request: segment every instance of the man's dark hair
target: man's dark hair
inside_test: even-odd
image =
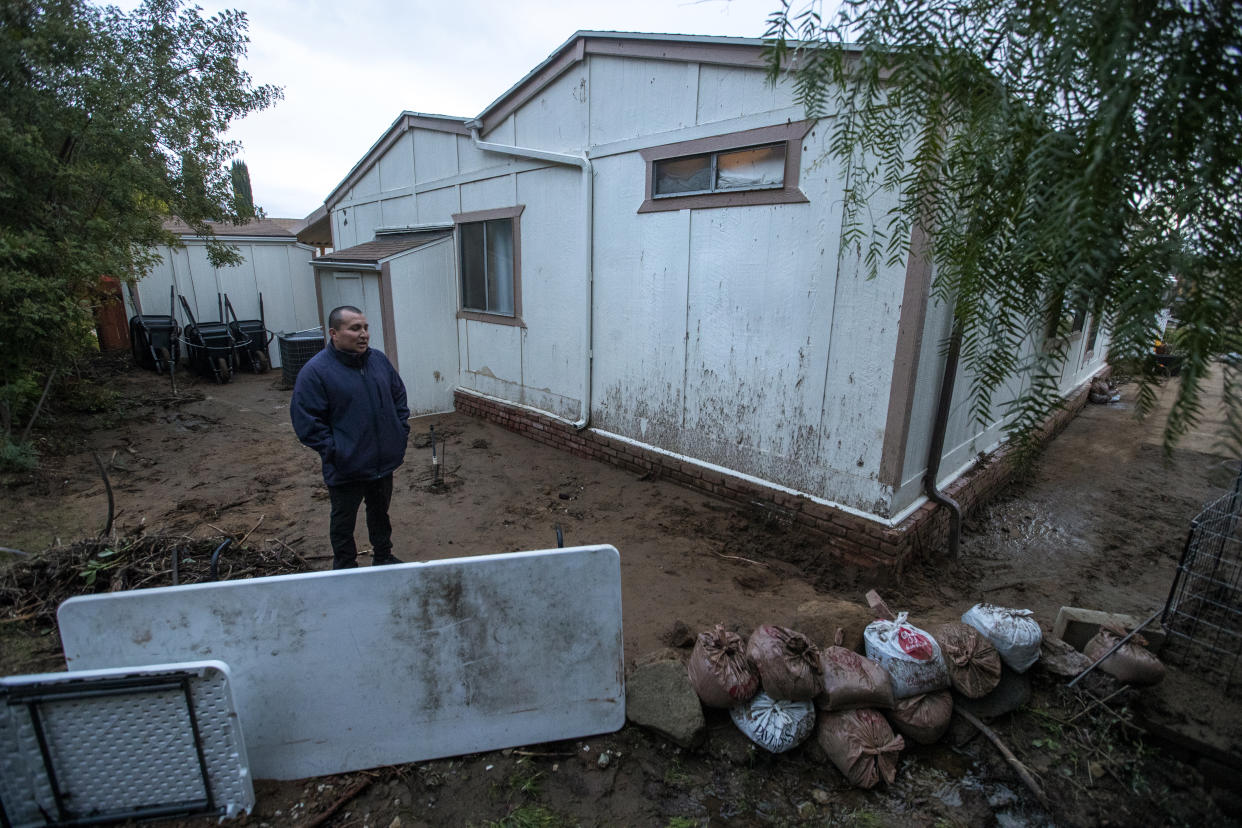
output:
[[[329,315],[328,326],[330,330],[337,330],[343,321],[343,314],[346,312],[363,315],[363,311],[355,306],[345,305],[333,309]]]

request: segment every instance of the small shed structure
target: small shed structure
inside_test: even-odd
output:
[[[208,222],[217,239],[236,247],[243,260],[238,266],[215,268],[207,257],[206,238],[196,234],[188,225],[176,220],[167,221],[164,228],[180,237],[181,247],[163,247],[158,251],[162,258],[137,284],[136,292],[129,292],[126,299],[128,313],[169,314],[170,286],[186,298],[196,319],[201,322],[223,321],[218,296],[226,294],[240,319],[259,319],[261,293],[266,327],[272,331],[297,331],[319,325],[315,293],[309,265],[315,248],[298,241],[296,230],[307,222],[301,219],[256,219],[242,225]],[[279,367],[281,358],[275,341],[268,348],[271,365]],[[173,311],[182,324],[186,323],[179,305]]]
[[[546,441],[637,469],[648,469],[830,533],[844,557],[889,565],[920,545],[935,544],[943,522],[922,492],[952,312],[929,297],[932,274],[921,236],[912,237],[910,259],[868,280],[857,249],[841,246],[844,173],[828,149],[831,116],[809,121],[789,82],[767,83],[761,41],[730,38],[579,32],[474,119],[403,112],[325,200],[336,253],[314,260],[321,316],[341,301],[364,308],[422,412],[458,409],[495,418]],[[1003,420],[981,426],[970,417],[969,376],[957,381],[940,462],[941,484],[951,487],[1002,442]],[[1103,364],[1107,334],[1093,323],[1076,332],[1062,378],[1063,392],[1073,395]]]

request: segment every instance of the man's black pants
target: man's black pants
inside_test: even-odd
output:
[[[357,567],[356,558],[357,552],[354,536],[359,505],[365,500],[368,536],[373,549],[373,563],[381,563],[392,556],[392,529],[388,514],[393,488],[393,478],[391,474],[377,480],[347,483],[328,487],[331,506],[330,521],[330,538],[333,551],[333,570]]]

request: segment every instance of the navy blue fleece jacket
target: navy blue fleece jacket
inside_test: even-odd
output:
[[[383,352],[370,349],[359,355],[338,351],[330,343],[305,364],[298,375],[290,404],[290,413],[294,429],[300,441],[320,454],[325,483],[330,486],[377,479],[390,473],[403,463],[409,430],[409,412],[404,384]]]

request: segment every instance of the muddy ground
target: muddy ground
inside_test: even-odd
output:
[[[1133,416],[1133,386],[1122,386],[1120,403],[1086,408],[1048,449],[1033,476],[969,520],[959,560],[923,560],[897,579],[840,567],[821,536],[790,529],[674,484],[564,454],[478,420],[451,414],[416,420],[406,466],[398,472],[392,511],[397,554],[405,560],[427,560],[555,546],[558,524],[568,545],[609,542],[621,551],[626,661],[685,640],[678,627],[696,631],[720,621],[745,631],[761,623],[792,624],[798,604],[817,597],[863,602],[864,590],[879,585],[891,605],[926,625],[956,617],[979,600],[1033,609],[1047,634],[1061,605],[1106,609],[1145,618],[1164,604],[1192,517],[1233,482],[1237,466],[1219,454],[1215,437],[1219,406],[1210,400],[1204,425],[1167,458],[1159,443],[1160,417],[1139,423]],[[1229,763],[1242,756],[1242,720],[1235,701],[1192,672],[1174,669],[1164,686],[1095,705],[1036,668],[1029,705],[992,723],[1000,736],[1037,774],[1049,793],[1049,808],[1040,806],[990,745],[966,729],[940,745],[905,752],[895,786],[872,792],[853,791],[812,744],[777,758],[749,747],[725,715],[712,716],[706,746],[686,752],[637,727],[590,739],[289,783],[259,782],[257,809],[242,825],[303,824],[335,806],[330,825],[636,825],[863,824],[868,825],[1231,824],[1242,815]],[[112,358],[87,371],[119,397],[119,410],[100,399],[95,414],[58,407],[36,431],[44,457],[37,473],[3,475],[0,545],[34,552],[99,532],[106,518],[106,495],[91,452],[108,464],[116,501],[116,532],[246,537],[246,544],[291,547],[314,568],[328,568],[328,506],[317,457],[294,439],[279,373],[240,376],[223,387],[183,375],[175,397],[165,379]],[[0,674],[64,669],[54,630],[26,621],[0,622]],[[445,485],[433,487],[427,435],[431,426],[446,438]],[[1140,736],[1128,722],[1133,715],[1159,719],[1163,737]],[[1207,742],[1208,760],[1185,733]]]

